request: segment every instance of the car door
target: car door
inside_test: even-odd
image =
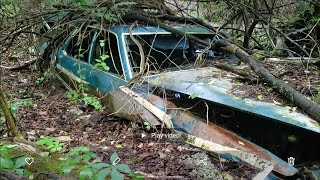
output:
[[[78,82],[80,81],[98,90],[103,93],[107,93],[121,86],[126,84],[124,77],[121,63],[118,50],[117,42],[117,38],[112,37],[112,41],[110,41],[110,33],[106,32],[99,31],[93,30],[87,30],[86,32],[76,33],[67,39],[65,45],[61,48],[59,50],[57,58],[57,68],[69,77],[69,78]]]

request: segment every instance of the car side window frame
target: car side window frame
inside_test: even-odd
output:
[[[96,68],[96,70],[98,70],[108,74],[108,75],[116,77],[122,80],[126,81],[125,76],[124,68],[123,63],[121,59],[120,48],[119,50],[118,42],[119,40],[116,34],[116,33],[113,32],[109,30],[105,30],[106,33],[109,33],[115,36],[116,38],[116,43],[111,45],[113,45],[116,46],[118,55],[119,55],[119,60],[121,65],[121,69],[122,75],[117,74],[110,71],[106,71],[102,70]],[[95,39],[92,42],[92,47],[91,52],[94,53],[95,50],[94,47],[98,42],[97,43],[98,36],[101,34],[97,32],[96,33],[93,39]],[[92,62],[94,61],[94,56],[92,53],[90,64],[94,69],[94,66]],[[107,43],[106,45],[108,45]]]
[[[63,51],[65,51],[65,53],[68,57],[78,61],[78,62],[83,63],[87,65],[93,66],[89,63],[89,61],[90,63],[93,57],[92,52],[92,51],[94,39],[94,36],[95,38],[97,33],[96,31],[94,32],[92,41],[90,43],[88,51],[89,51],[88,54],[88,62],[87,62],[80,59],[76,58],[71,54],[67,52],[67,49],[70,44],[72,40],[77,34],[79,31],[77,30],[73,32],[67,39],[63,47]]]

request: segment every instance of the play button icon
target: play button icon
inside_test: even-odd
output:
[[[141,135],[141,138],[144,138],[146,136],[143,132]]]

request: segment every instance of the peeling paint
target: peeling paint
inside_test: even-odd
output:
[[[197,97],[217,103],[259,115],[269,118],[273,120],[299,127],[315,132],[320,133],[320,127],[319,123],[307,116],[301,113],[291,111],[283,107],[271,103],[253,100],[248,98],[242,99],[232,94],[231,91],[233,85],[231,77],[237,77],[235,76],[225,77],[221,76],[226,73],[214,67],[207,67],[204,68],[167,72],[155,75],[145,77],[145,81],[157,87],[183,93],[189,95],[196,93]]]

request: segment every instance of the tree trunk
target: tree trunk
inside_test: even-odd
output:
[[[2,84],[0,81],[0,106],[3,112],[6,122],[6,123],[8,130],[12,135],[13,136],[19,138],[23,138],[22,134],[20,132],[17,127],[15,123],[15,120],[8,106],[7,102],[5,98],[4,92],[2,90]]]

